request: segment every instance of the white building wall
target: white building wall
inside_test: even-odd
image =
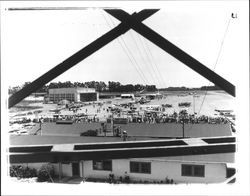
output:
[[[95,92],[97,93],[97,101],[99,101],[99,92]]]
[[[91,93],[96,92],[94,88],[56,88],[52,89],[49,89],[49,94],[57,94],[72,93]]]
[[[93,161],[81,161],[79,165],[80,169],[80,176],[87,178],[102,178],[107,179],[112,172],[117,180],[121,177],[124,178],[126,171],[129,176],[131,180],[138,181],[165,181],[167,176],[168,179],[173,179],[177,183],[217,183],[222,182],[226,180],[226,173],[227,167],[225,163],[211,163],[193,162],[169,161],[157,159],[137,158],[139,159],[118,159],[112,160],[112,171],[93,170]],[[181,164],[204,165],[205,167],[205,177],[190,177],[181,175]],[[135,173],[130,173],[130,161],[147,162],[151,162],[151,174]],[[72,176],[72,163],[68,164],[62,164],[62,176]],[[18,165],[27,166],[39,170],[44,163],[24,163],[22,164],[11,164],[14,165]],[[54,168],[57,175],[59,174],[59,163],[53,163]]]
[[[221,182],[225,180],[226,180],[227,170],[227,165],[222,163],[217,163],[219,164],[206,164],[209,165],[205,171],[205,174],[206,178],[211,179],[214,181],[208,181],[212,183],[215,182]]]
[[[120,176],[124,177],[126,171],[128,176],[130,173],[130,164],[128,159],[114,159],[116,160],[112,160],[113,166],[113,172],[115,175],[115,177],[119,178]]]
[[[27,163],[27,165],[29,168],[33,168],[37,170],[38,171],[42,166],[43,165],[47,164],[45,163]]]
[[[76,88],[57,88],[53,89],[49,89],[49,94],[59,94],[72,93],[76,93],[77,92]]]
[[[83,174],[84,176],[82,177],[89,178],[105,178],[105,179],[109,177],[109,175],[111,172],[112,171],[97,170],[93,170],[93,162],[91,161],[84,161],[84,163],[83,170],[84,168]],[[114,165],[113,160],[112,162],[112,168]]]
[[[75,93],[75,102],[80,102],[80,93]]]
[[[72,164],[71,163],[67,164],[63,164],[62,162],[62,176],[67,176],[68,177],[72,176]]]
[[[75,102],[79,102],[80,100],[80,93],[93,93],[97,91],[93,88],[84,88],[78,87],[76,88],[61,88],[49,89],[49,95],[53,94],[53,95],[57,94],[61,95],[59,94],[74,94],[74,100]],[[97,102],[99,99],[99,93],[97,93]]]
[[[53,167],[54,167],[55,175],[59,175],[59,163],[52,163]]]
[[[79,162],[80,172],[80,177],[84,177],[84,167],[83,169],[84,165],[84,161],[80,161],[82,162]]]
[[[195,183],[216,183],[224,181],[226,178],[226,164],[220,163],[200,163],[180,162],[171,161],[165,162],[157,161],[153,161],[151,165],[151,172],[152,170],[151,177],[153,179],[157,179],[165,180],[167,176],[169,180],[170,179],[173,179],[175,182],[180,183],[188,183],[186,182]],[[182,164],[200,165],[204,165],[205,167],[205,176],[203,177],[196,177],[182,176],[181,172],[182,170]]]
[[[112,160],[112,173],[114,174],[116,179],[119,179],[120,176],[124,178],[126,171],[129,176],[131,180],[140,181],[140,180],[145,181],[165,181],[167,176],[168,179],[173,179],[177,183],[217,183],[222,182],[226,180],[226,164],[222,163],[200,163],[168,161],[157,160],[149,159],[119,159],[115,160]],[[205,177],[192,177],[182,176],[181,171],[181,164],[205,165]],[[92,161],[84,161],[84,172],[83,177],[92,178],[108,178],[111,171],[93,170]],[[130,173],[130,161],[147,162],[151,162],[151,174],[137,173]]]

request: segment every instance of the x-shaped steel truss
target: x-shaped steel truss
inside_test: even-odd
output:
[[[150,28],[143,24],[142,21],[149,17],[158,11],[160,9],[145,9],[137,13],[129,14],[122,10],[118,9],[105,9],[105,11],[116,18],[122,22],[117,26],[94,41],[65,60],[41,76],[37,79],[14,94],[9,98],[9,108],[10,108],[49,82],[69,69],[101,48],[129,30],[130,29],[134,30],[168,53],[195,71],[221,88],[231,95],[235,97],[235,86],[208,68],[191,56],[157,33]]]

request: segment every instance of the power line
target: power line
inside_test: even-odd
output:
[[[144,74],[141,70],[140,67],[135,59],[133,55],[127,46],[122,36],[121,36],[117,38],[118,43],[120,44],[123,50],[130,60],[131,63],[135,68],[140,77],[143,81],[146,86],[148,82],[148,81]],[[113,23],[112,17],[111,19],[109,15],[109,18],[113,25],[115,26],[114,21]],[[105,19],[107,18],[104,15]],[[112,28],[111,25],[110,28]],[[121,42],[122,40],[123,44]]]
[[[139,40],[141,44],[143,47],[142,47],[144,51],[144,53],[145,53],[148,60],[149,61],[147,61],[152,68],[153,71],[156,78],[156,80],[160,86],[161,84],[161,83],[160,79],[157,74],[153,65],[150,58],[149,57],[149,56],[142,40],[140,35],[136,35],[139,37]]]
[[[132,37],[134,43],[135,43],[137,50],[138,50],[142,60],[143,60],[144,63],[147,67],[149,75],[152,77],[154,83],[156,84],[156,82],[155,78],[151,72],[152,71],[148,68],[147,61],[145,59],[143,54],[142,54],[140,49],[135,38],[132,33],[133,32],[129,32],[131,37]]]
[[[123,44],[121,43],[119,38],[117,38],[118,43],[121,45],[122,49],[128,58],[130,62],[136,70],[136,71],[141,79],[145,85],[147,84],[147,80],[145,76],[141,70],[140,71],[139,67],[135,59],[131,53],[125,42],[122,37],[120,37],[123,42]],[[101,13],[105,20],[107,24],[110,28],[112,28],[107,19],[103,13]],[[114,26],[115,26],[115,25],[111,18],[110,19],[111,21]],[[124,43],[124,47],[123,45]],[[138,66],[138,69],[137,67]]]
[[[134,57],[129,49],[126,44],[123,38],[121,39],[128,53],[129,54],[130,54],[132,58],[135,63],[136,64],[131,64],[134,65],[135,65],[136,70],[140,71],[137,73],[141,73],[143,80],[146,86],[148,82],[149,83],[146,77],[142,71],[141,71],[140,67]],[[123,49],[123,45],[119,42],[121,45]]]
[[[213,70],[214,72],[217,65],[222,49],[226,36],[226,35],[228,31],[229,25],[231,21],[231,18],[230,18],[227,25],[224,35],[222,39],[222,41],[220,47],[215,63]],[[207,95],[208,90],[206,88],[205,94],[202,101],[199,111],[197,114],[198,115],[200,115],[201,110],[203,106],[205,99]],[[193,125],[193,123],[190,128],[189,127],[188,131],[192,129]],[[211,82],[209,82],[208,85],[209,86]]]
[[[157,71],[159,75],[165,86],[167,86],[167,85],[160,71],[159,70],[159,69],[156,63],[154,62],[156,62],[153,56],[149,46],[148,45],[146,41],[145,42],[146,46],[151,57],[155,65]]]
[[[228,22],[227,25],[225,32],[223,36],[219,51],[217,56],[213,70],[214,72],[215,70],[215,69],[217,65],[219,58],[221,54],[221,53],[223,47],[227,32],[228,32],[228,29],[231,21],[231,17],[230,17]],[[204,95],[202,103],[198,113],[199,115],[202,108],[207,94],[207,90],[206,89],[205,95]],[[210,81],[208,84],[208,87],[211,83]]]
[[[149,60],[152,65],[153,65],[152,68],[153,66],[156,70],[156,73],[158,73],[159,79],[159,80],[161,79],[163,85],[166,86],[167,86],[164,79],[163,78],[160,71],[159,70],[156,63],[154,62],[156,62],[153,56],[147,43],[145,39],[144,37],[144,39],[141,37],[140,37],[143,44],[144,42],[146,47],[146,51],[148,51],[148,55],[149,54],[151,58],[148,58],[151,60]]]

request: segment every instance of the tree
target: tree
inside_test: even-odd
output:
[[[157,89],[155,85],[146,85],[146,90],[149,91],[156,91]]]
[[[10,167],[10,176],[13,177],[24,178],[28,178],[37,177],[37,173],[36,169],[27,167],[24,167],[20,165],[14,166],[16,165],[14,165]]]
[[[110,92],[119,92],[119,87],[120,89],[121,84],[118,82],[109,81],[108,83],[108,87]]]
[[[25,82],[22,87],[23,88],[32,82]]]
[[[99,92],[102,92],[107,90],[107,85],[103,82],[100,81],[98,84],[97,89],[95,89]]]
[[[49,164],[45,164],[43,165],[42,165],[38,172],[38,180],[39,182],[43,182],[48,181],[53,182],[53,178],[55,175],[55,173],[53,165]]]
[[[140,84],[136,84],[134,87],[134,91],[140,91],[144,89],[144,86]]]
[[[54,82],[52,83],[50,83],[48,87],[49,89],[58,88],[59,88],[59,87],[58,83]]]
[[[10,87],[8,88],[8,92],[9,94],[13,94],[20,90],[22,88],[20,86],[16,86],[14,87]]]
[[[63,87],[66,88],[70,88],[75,86],[69,81],[65,81],[67,82],[63,83]]]
[[[202,85],[201,90],[221,90],[221,88],[216,85],[212,86],[203,86]]]

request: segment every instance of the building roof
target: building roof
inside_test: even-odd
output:
[[[95,88],[91,88],[77,87],[73,87],[71,88],[53,88],[49,89],[49,93],[54,93],[69,92],[79,92],[77,91],[84,92],[95,92]]]
[[[134,96],[134,94],[121,94],[121,96]]]
[[[234,159],[235,145],[235,138],[233,137],[200,138],[158,140],[135,141],[103,142],[104,139],[110,139],[114,137],[91,137],[96,142],[92,143],[71,143],[58,144],[32,145],[26,145],[28,144],[10,146],[9,150],[10,154],[10,163],[33,162],[47,162],[70,161],[90,160],[97,159],[112,159],[135,158],[164,157],[175,157],[184,156],[183,161],[186,156],[206,155],[213,154],[232,153]],[[30,140],[35,138],[39,140],[44,136],[30,136],[22,139]],[[208,160],[211,162],[226,162],[226,159],[221,160],[221,158]],[[177,158],[173,158],[172,160],[180,161],[183,159]],[[90,137],[86,137],[87,141],[89,141]],[[189,157],[188,161],[194,160]],[[16,139],[22,138],[17,136]],[[53,139],[59,139],[57,137]]]

